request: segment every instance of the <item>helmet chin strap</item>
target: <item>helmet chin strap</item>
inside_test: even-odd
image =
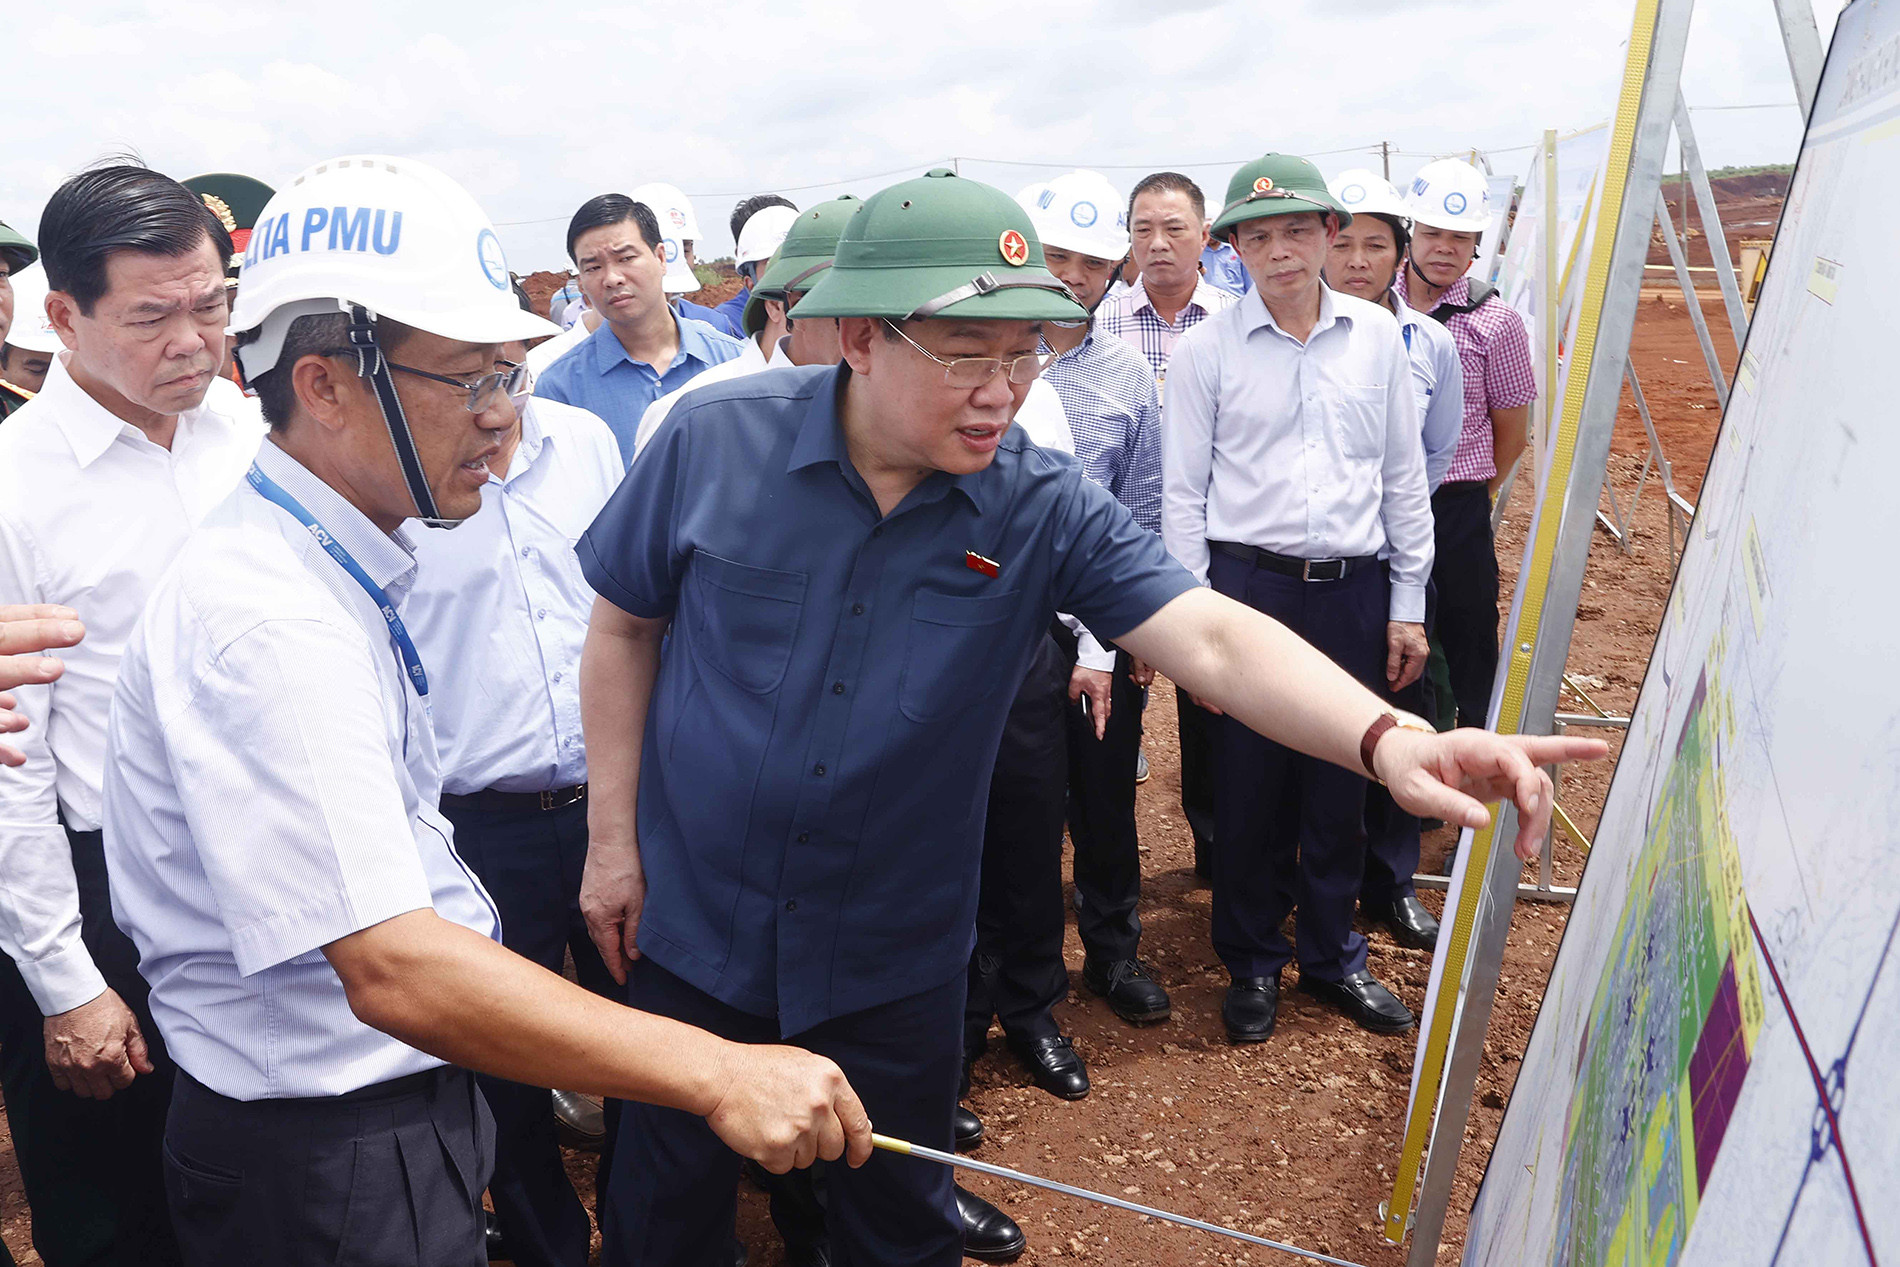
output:
[[[448,529],[458,526],[464,519],[442,517],[433,497],[415,442],[380,346],[376,340],[373,319],[364,307],[353,304],[350,309],[349,343],[357,358],[357,373],[368,381],[375,393],[418,519],[428,527]]]

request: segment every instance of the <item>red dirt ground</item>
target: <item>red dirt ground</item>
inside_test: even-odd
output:
[[[1192,874],[1190,840],[1179,810],[1178,756],[1169,687],[1161,683],[1150,711],[1147,750],[1154,774],[1139,799],[1145,881],[1143,953],[1174,998],[1174,1019],[1156,1029],[1130,1029],[1080,989],[1081,951],[1071,926],[1067,950],[1075,990],[1057,1015],[1093,1072],[1094,1092],[1080,1103],[1061,1103],[1036,1090],[1010,1056],[997,1050],[979,1061],[971,1103],[990,1128],[981,1158],[1370,1264],[1399,1264],[1404,1254],[1380,1241],[1376,1213],[1397,1158],[1415,1037],[1374,1038],[1290,991],[1275,1039],[1259,1047],[1231,1048],[1222,1039],[1217,1013],[1225,978],[1207,943],[1209,892]],[[1619,713],[1633,704],[1672,575],[1660,489],[1653,477],[1635,516],[1634,553],[1626,555],[1600,530],[1594,544],[1569,664],[1599,704]],[[1085,1261],[1162,1267],[1285,1260],[1261,1250],[978,1176],[969,1185],[1007,1210],[1029,1233],[1025,1264]],[[1472,1201],[1541,998],[1568,908],[1523,902],[1516,912],[1440,1262],[1456,1261]],[[1656,292],[1644,297],[1634,342],[1635,362],[1682,494],[1695,500],[1719,415],[1681,299]],[[1372,934],[1371,968],[1416,1009],[1423,1004],[1429,957]],[[29,1248],[24,1204],[5,1126],[0,1123],[0,1234],[23,1266],[41,1261]],[[1626,502],[1647,444],[1627,398],[1618,421],[1609,477]],[[1611,768],[1607,761],[1565,781],[1560,798],[1586,833],[1593,833]],[[743,1189],[740,1230],[758,1267],[784,1262],[759,1195]],[[1529,517],[1529,495],[1521,484],[1507,512],[1499,547],[1508,595]],[[1571,840],[1559,839],[1555,866],[1559,882],[1575,884],[1584,854]],[[1734,344],[1713,293],[1702,298],[1725,364],[1732,368]],[[1425,843],[1428,869],[1452,842],[1443,830]],[[574,1153],[569,1170],[590,1181],[593,1157]]]

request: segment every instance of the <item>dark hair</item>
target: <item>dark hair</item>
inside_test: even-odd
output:
[[[635,223],[643,240],[651,251],[659,251],[663,243],[656,213],[645,204],[634,201],[622,194],[602,194],[582,204],[570,221],[567,232],[566,245],[571,260],[575,260],[575,244],[581,235],[594,229],[629,222]]]
[[[191,255],[209,238],[222,272],[234,250],[229,234],[200,198],[182,184],[135,161],[121,160],[76,174],[61,185],[46,205],[39,225],[39,241],[49,288],[70,294],[86,316],[107,290],[106,265],[113,254],[125,251],[175,258]]]
[[[1205,197],[1199,186],[1187,176],[1179,173],[1163,171],[1148,175],[1136,184],[1131,192],[1128,208],[1129,225],[1133,225],[1135,201],[1145,192],[1176,192],[1187,196],[1198,217],[1205,221],[1206,215]]]
[[[1397,254],[1403,262],[1409,250],[1410,233],[1405,224],[1399,217],[1383,213],[1370,212],[1372,213],[1361,213],[1383,222],[1391,229]]]
[[[348,344],[350,315],[340,311],[300,316],[291,321],[275,365],[263,373],[246,379],[246,386],[255,392],[264,418],[273,431],[284,431],[298,408],[290,370],[304,356],[323,355]],[[385,317],[374,318],[377,342],[387,357],[395,353],[410,334],[412,328]],[[255,342],[262,333],[262,326],[241,332],[237,340],[240,348]]]
[[[535,310],[532,299],[519,278],[511,278],[512,289],[518,304],[523,311],[533,313]]]
[[[729,224],[735,247],[746,222],[759,211],[772,206],[781,206],[797,211],[796,205],[788,199],[775,194],[760,194],[748,197],[737,204],[731,214]]]

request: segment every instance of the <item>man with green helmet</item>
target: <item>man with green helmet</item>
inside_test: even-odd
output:
[[[1385,705],[1279,624],[1202,588],[1071,458],[1042,451],[1011,421],[1048,358],[1037,349],[1041,323],[1086,316],[1046,265],[1029,218],[1005,193],[940,169],[875,194],[845,226],[832,266],[798,305],[795,319],[838,318],[842,364],[763,373],[695,391],[674,410],[576,549],[598,600],[583,655],[582,710],[590,757],[590,848],[580,904],[610,969],[628,977],[630,1003],[746,1041],[791,1041],[835,1059],[883,1133],[949,1149],[987,789],[1010,700],[1058,609],[1281,742],[1346,766],[1372,762],[1403,804],[1466,824],[1485,819],[1479,800],[1513,793],[1532,849],[1549,817],[1550,783],[1536,765],[1603,751],[1588,741],[1395,731]],[[629,1105],[603,1203],[607,1264],[697,1264],[731,1232],[739,1158],[689,1115]],[[955,1265],[963,1255],[948,1169],[882,1153],[857,1170],[831,1169],[827,1215],[830,1244],[840,1261]]]
[[[4,222],[0,222],[0,346],[5,344],[15,313],[16,298],[11,277],[32,265],[38,258],[37,248],[27,239]],[[0,378],[0,420],[31,398]],[[4,358],[0,356],[0,372],[4,372]]]
[[[1185,335],[1176,349],[1165,406],[1163,534],[1172,553],[1213,588],[1285,623],[1366,687],[1398,689],[1417,679],[1425,660],[1424,604],[1433,546],[1423,451],[1406,347],[1391,311],[1328,288],[1321,274],[1336,233],[1353,218],[1306,159],[1271,153],[1237,170],[1213,230],[1233,243],[1256,283],[1253,293]],[[1366,772],[1315,760],[1229,715],[1215,729],[1217,784],[1212,938],[1232,980],[1221,1012],[1230,1043],[1263,1042],[1273,1031],[1282,967],[1296,955],[1281,928],[1297,897],[1299,985],[1374,1032],[1401,1032],[1413,1024],[1411,1012],[1366,970],[1366,942],[1351,926],[1366,850],[1362,820]]]

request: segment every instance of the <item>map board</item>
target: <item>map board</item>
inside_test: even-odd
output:
[[[1892,379],[1900,255],[1893,226],[1900,195],[1900,0],[1857,0],[1840,18],[1762,293],[1693,527],[1553,973],[1468,1229],[1466,1265],[1900,1264],[1900,723],[1900,594],[1884,566],[1900,528],[1900,415]]]

